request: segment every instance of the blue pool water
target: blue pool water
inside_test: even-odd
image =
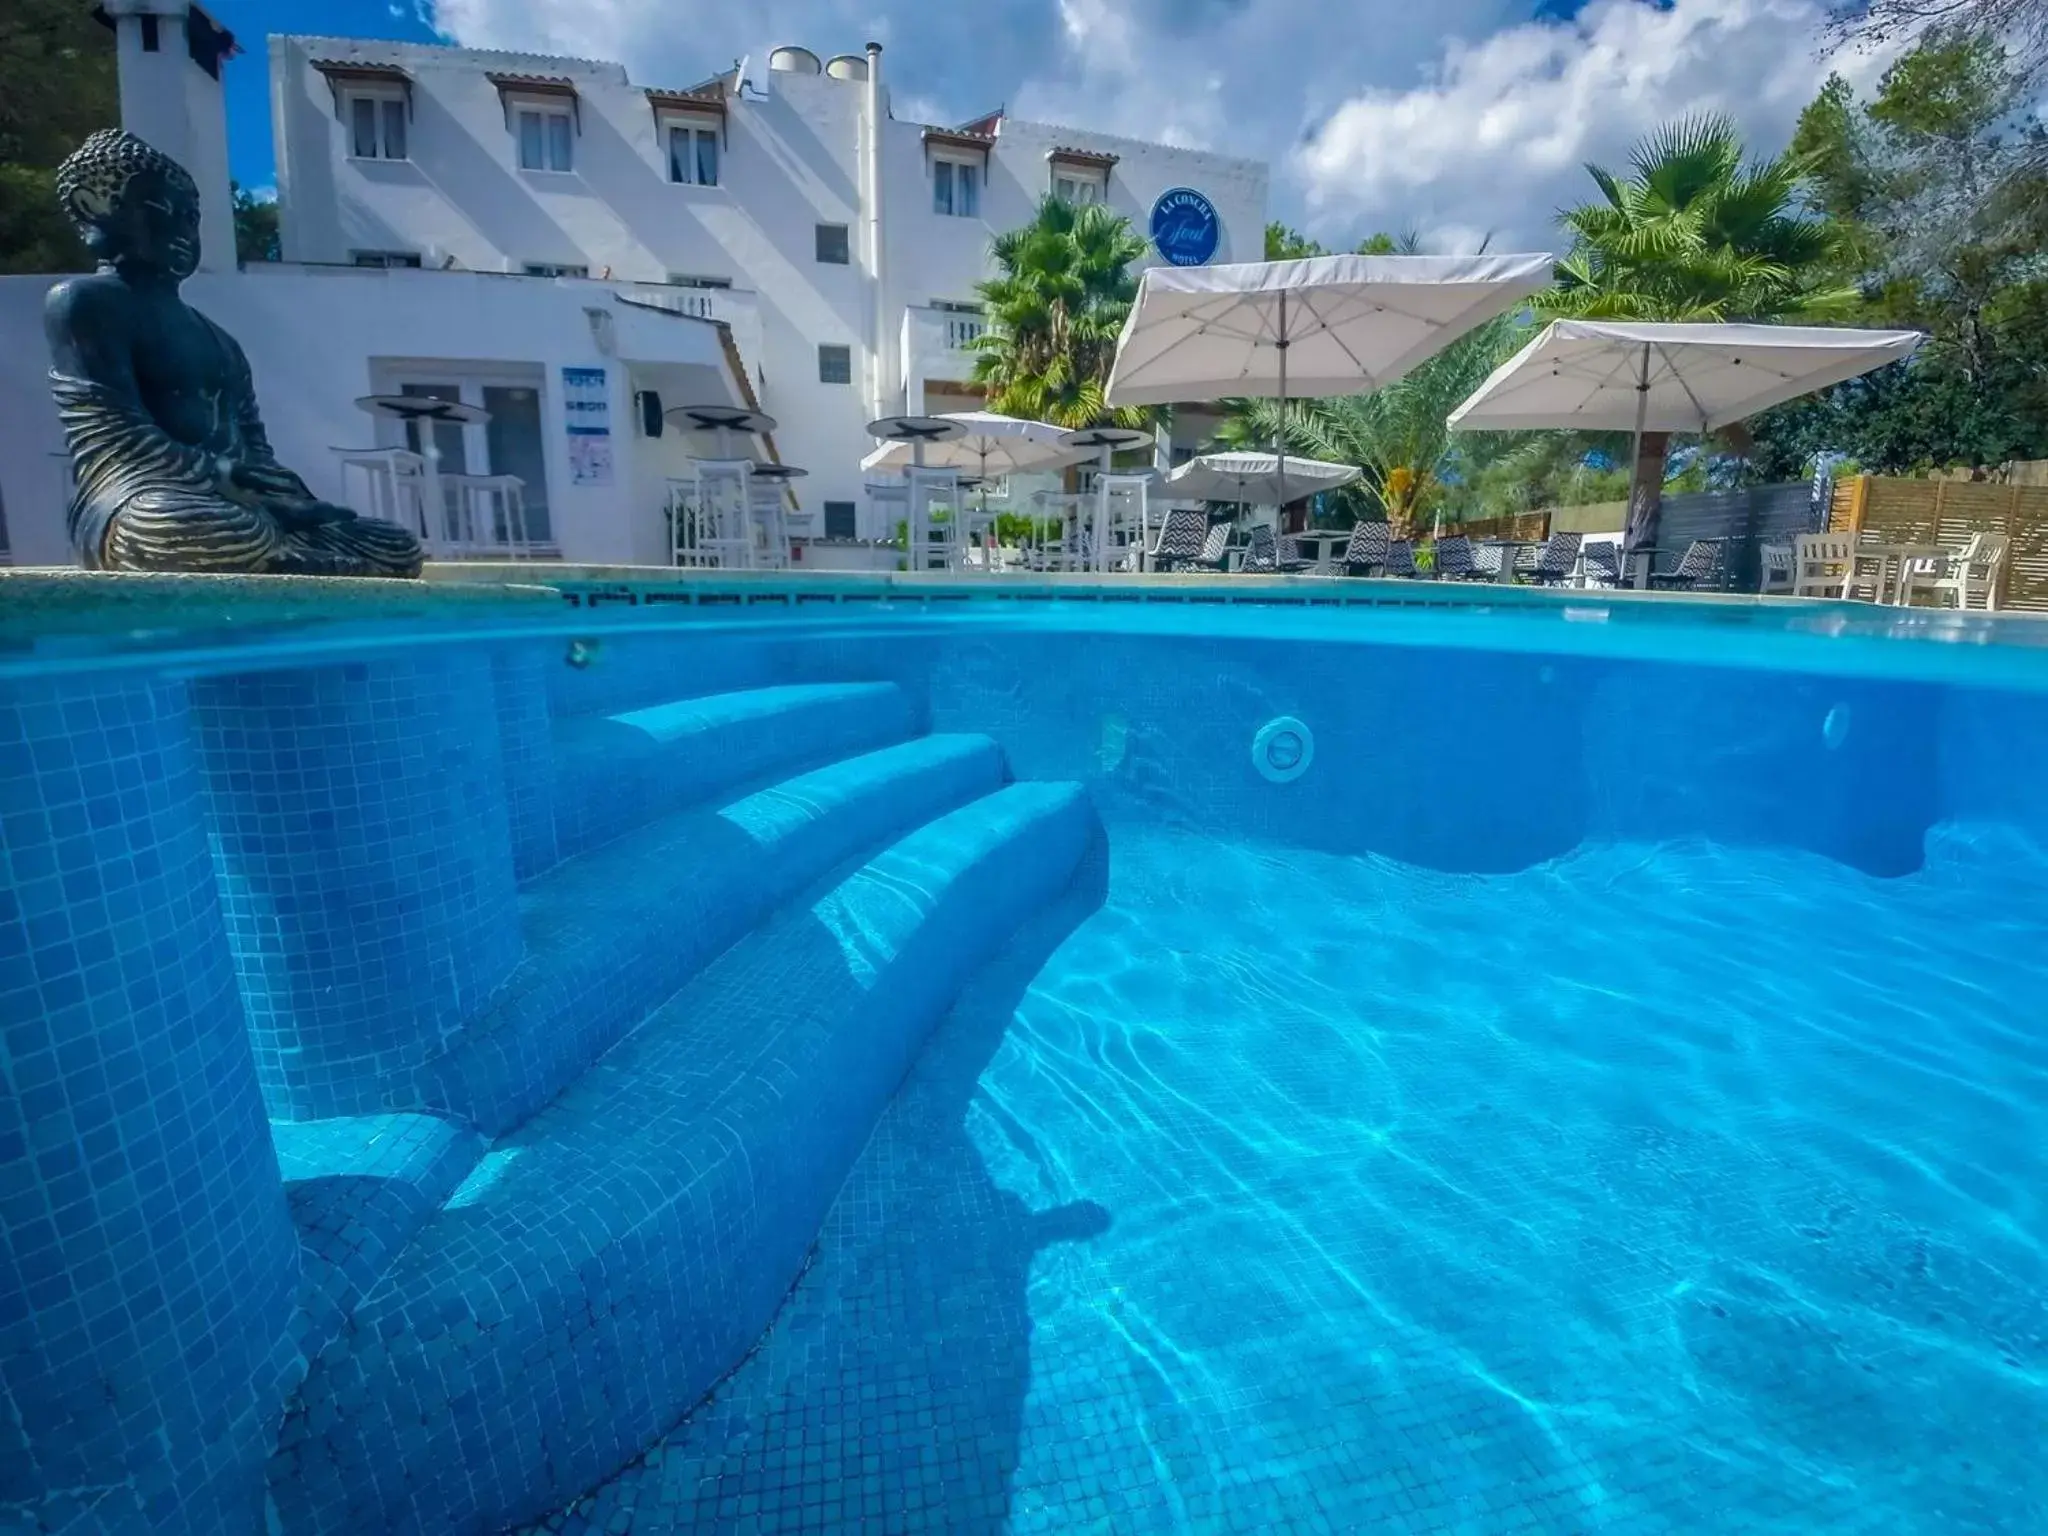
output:
[[[1377,608],[1372,583],[1191,588],[1192,600],[906,599],[832,581],[797,589],[686,584],[687,605],[579,604],[467,620],[78,637],[0,650],[0,1529],[155,1536],[819,1531],[2038,1532],[2048,1515],[2048,625],[1855,610],[1430,594]]]
[[[1008,949],[942,1026],[855,1169],[806,1274],[760,1350],[652,1458],[592,1499],[567,1530],[1628,1531],[2022,1532],[2048,1522],[2048,1270],[2040,1203],[2048,1180],[2048,957],[2038,945],[2041,870],[2013,870],[2010,849],[1960,840],[1909,882],[1882,882],[1811,855],[1735,853],[1698,841],[1594,847],[1510,877],[1444,876],[1397,864],[1154,831],[1117,837],[1104,899],[1073,898]]]

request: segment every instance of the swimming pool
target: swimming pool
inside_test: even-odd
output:
[[[6,1013],[10,1056],[92,1137],[176,1171],[215,1171],[139,1260],[132,1233],[65,1229],[58,1253],[79,1273],[129,1237],[125,1283],[211,1278],[177,1294],[157,1325],[97,1343],[96,1370],[146,1355],[160,1369],[166,1336],[213,1411],[170,1433],[172,1467],[120,1449],[116,1429],[31,1444],[35,1466],[89,1465],[139,1511],[137,1529],[226,1529],[171,1512],[160,1490],[245,1513],[261,1485],[284,1530],[2012,1530],[2048,1523],[2048,653],[2038,624],[1875,614],[1833,605],[1684,604],[1497,596],[1327,605],[1338,584],[1073,584],[1056,601],[938,583],[568,583],[578,601],[363,616],[310,627],[264,614],[252,634],[166,625],[124,647],[83,641],[0,658],[0,713],[20,751],[0,802],[24,951],[45,997],[79,974],[88,1007]],[[48,957],[143,910],[176,914],[183,953],[97,981]],[[156,1101],[206,1111],[129,1130],[135,1100],[72,1086],[117,1012]],[[61,1360],[67,1334],[46,1324],[82,1286],[36,1249],[10,1206],[5,1257],[39,1261],[30,1325]],[[47,828],[51,862],[91,848],[95,886],[38,884],[24,830]],[[44,1186],[77,1173],[51,1135],[24,1167]],[[94,807],[138,778],[162,786],[107,820]]]

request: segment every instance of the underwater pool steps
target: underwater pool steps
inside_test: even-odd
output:
[[[793,771],[904,740],[915,733],[915,714],[909,697],[892,682],[783,685],[689,697],[606,715],[573,716],[555,721],[552,731],[553,830],[556,856],[565,858],[608,842],[655,818],[772,773]]]
[[[1017,926],[1066,889],[1100,829],[1079,785],[1035,782],[995,788],[905,833],[833,883],[786,905],[711,963],[545,1109],[493,1146],[318,1357],[285,1425],[271,1475],[284,1532],[491,1530],[559,1508],[660,1437],[751,1346],[780,1303],[850,1165],[929,1032],[967,978]]]
[[[418,1073],[417,1106],[473,1123],[490,1136],[504,1133],[551,1099],[649,1012],[773,909],[837,866],[1002,784],[1006,776],[1001,750],[984,735],[932,735],[848,757],[727,799],[667,815],[529,881],[518,897],[526,947],[513,973],[476,1018]]]

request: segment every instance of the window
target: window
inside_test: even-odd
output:
[[[365,251],[358,250],[351,253],[352,264],[358,267],[379,268],[403,268],[416,269],[422,267],[422,258],[417,252]]]
[[[667,279],[668,283],[674,286],[701,289],[728,290],[732,288],[732,279],[725,277],[670,273]]]
[[[1100,202],[1104,199],[1105,184],[1103,178],[1083,173],[1063,172],[1054,177],[1053,191],[1056,197],[1076,206]]]
[[[576,264],[545,263],[525,263],[522,269],[525,275],[549,278],[588,278],[588,269],[586,265]]]
[[[351,93],[347,98],[350,156],[354,158],[400,160],[408,159],[406,105],[402,96],[378,93]]]
[[[669,178],[673,183],[715,186],[719,184],[719,141],[717,131],[710,127],[674,125],[668,129]]]
[[[571,115],[564,109],[524,106],[517,110],[518,162],[520,169],[532,171],[570,172],[573,168]]]
[[[979,190],[981,171],[977,165],[943,159],[935,159],[932,164],[933,180],[933,209],[936,214],[974,218],[979,216]]]
[[[816,260],[820,263],[845,265],[850,263],[850,247],[847,225],[819,224],[816,228]]]
[[[838,501],[828,500],[823,503],[824,537],[832,539],[853,539],[857,537],[857,504],[852,501]]]
[[[843,385],[852,383],[851,352],[849,345],[820,345],[818,349],[819,379],[821,383]]]

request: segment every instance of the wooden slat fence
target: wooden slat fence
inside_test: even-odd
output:
[[[1546,511],[1534,511],[1510,516],[1474,520],[1447,527],[1447,532],[1461,534],[1475,541],[1492,538],[1503,538],[1526,542],[1541,542],[1549,536],[1551,515]]]
[[[2048,612],[2048,487],[1862,476],[1836,484],[1830,519],[1830,530],[1866,533],[1890,542],[1930,542],[1959,547],[1976,531],[2004,532],[2013,541],[2001,598],[2002,607]]]

